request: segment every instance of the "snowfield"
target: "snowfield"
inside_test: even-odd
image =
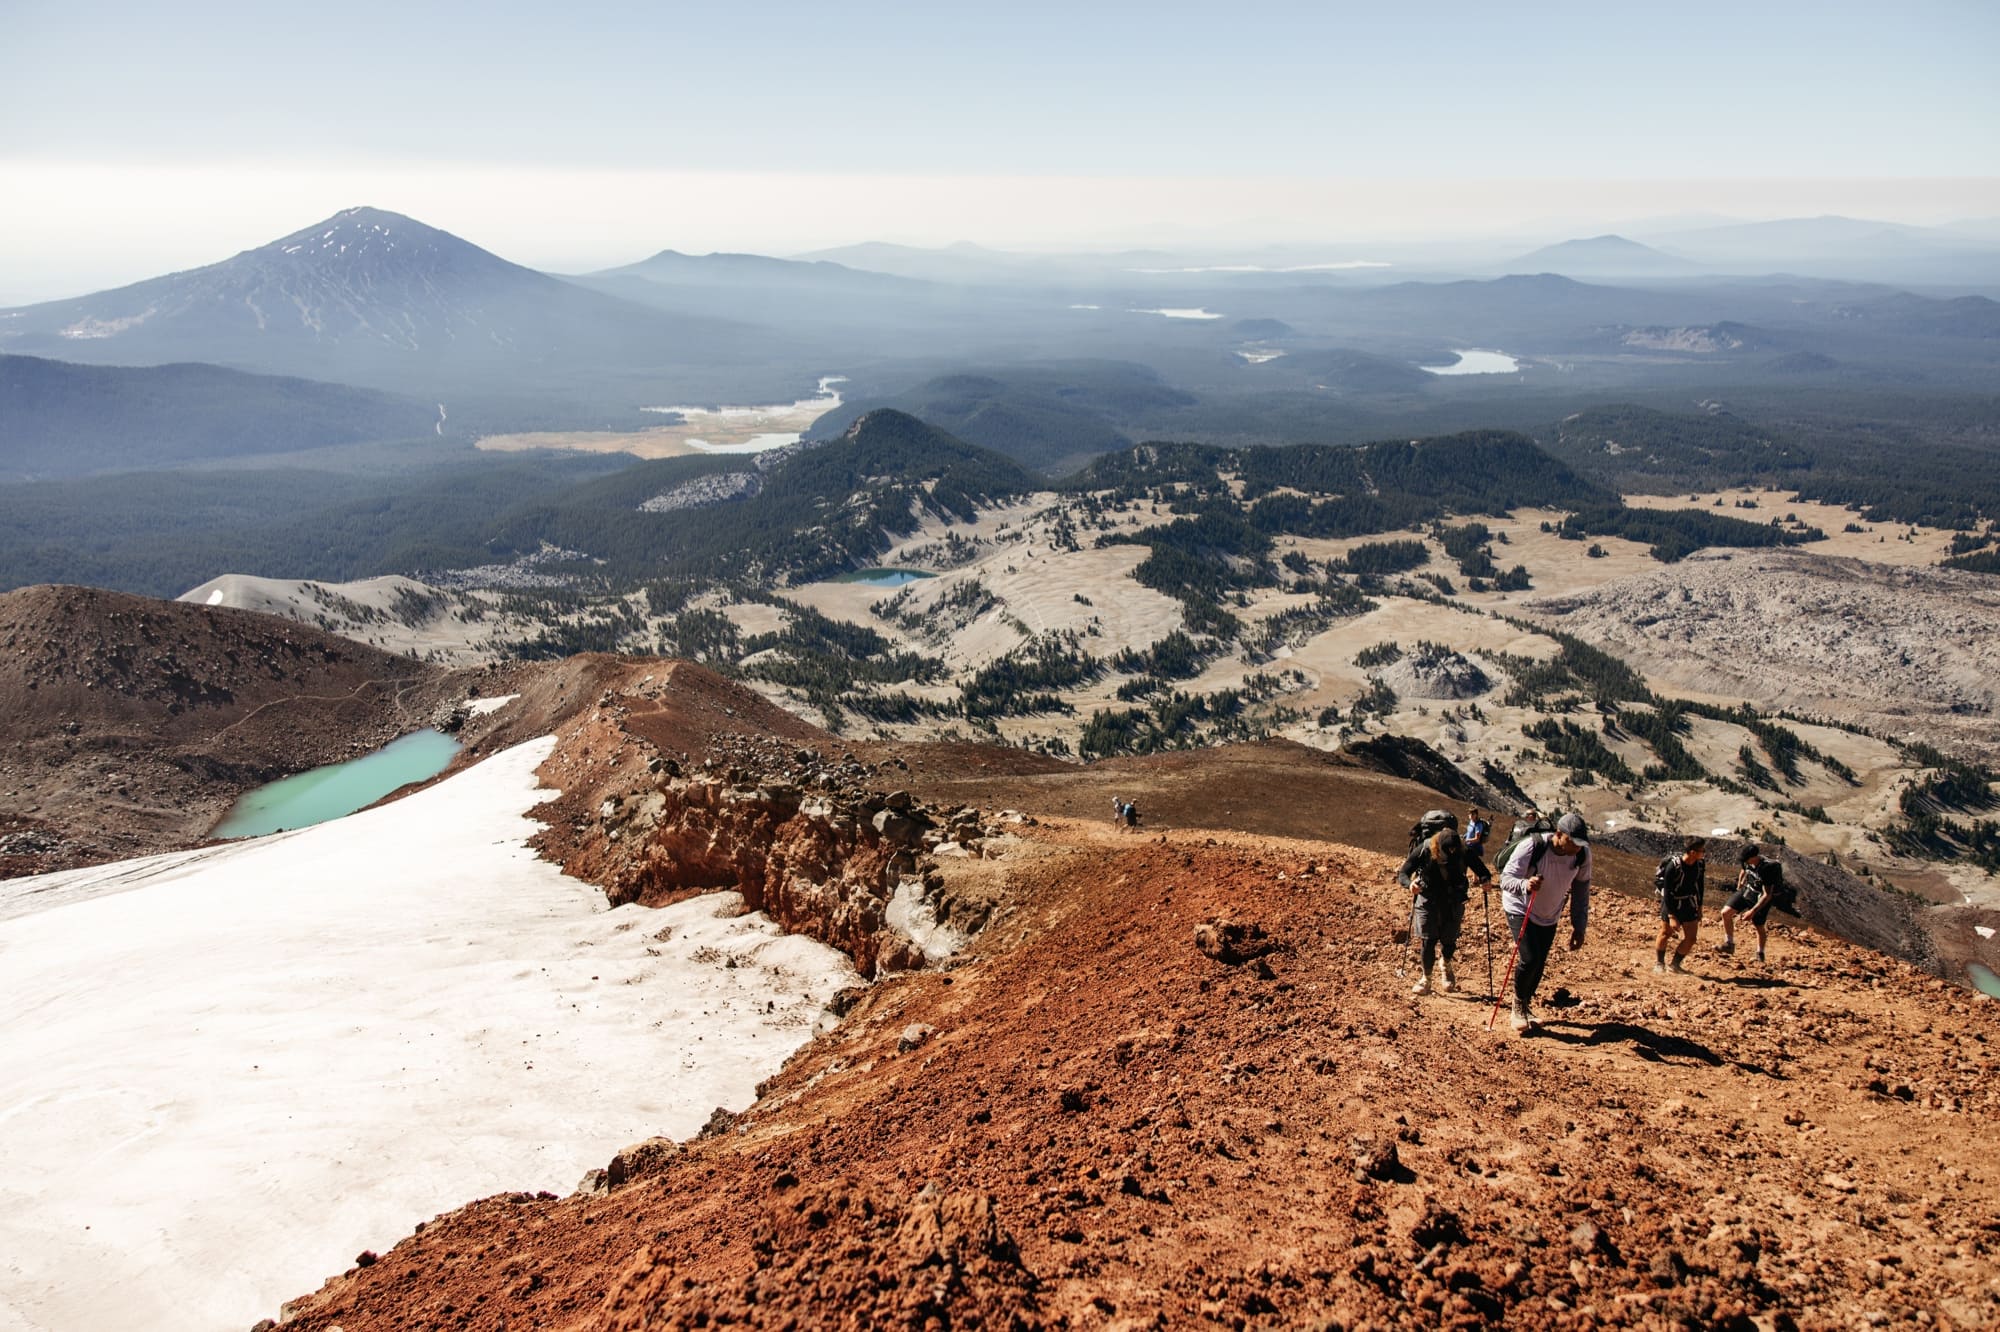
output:
[[[537,766],[554,744],[547,738],[517,746],[406,800],[297,833],[0,885],[0,1329],[243,1328],[441,1211],[501,1190],[568,1190],[622,1146],[655,1134],[690,1137],[718,1105],[739,1108],[813,1031],[832,992],[857,979],[843,955],[742,910],[735,894],[715,894],[661,910],[604,907],[601,895],[530,852]]]

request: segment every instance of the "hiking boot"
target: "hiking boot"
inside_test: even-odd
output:
[[[1458,988],[1456,978],[1455,971],[1451,962],[1447,960],[1442,964],[1443,980],[1441,987],[1442,992],[1448,994],[1456,993]]]
[[[1662,960],[1657,960],[1652,969],[1654,974],[1659,975],[1663,975],[1667,973],[1668,969],[1667,964]]]
[[[1735,950],[1735,942],[1732,938],[1716,946],[1716,951],[1720,954],[1726,956],[1730,956],[1734,954]]]
[[[1412,988],[1412,995],[1424,995],[1432,992],[1432,982],[1430,973],[1425,971],[1419,978]]]
[[[1668,969],[1673,973],[1683,975],[1688,974],[1684,965],[1684,955],[1676,955],[1672,961]]]
[[[1764,950],[1760,949],[1756,955],[1756,960],[1759,964],[1763,964],[1766,960],[1766,956]]]
[[[1511,1026],[1517,1035],[1525,1035],[1533,1025],[1534,1020],[1529,1009],[1517,999],[1513,1004],[1510,1019]]]

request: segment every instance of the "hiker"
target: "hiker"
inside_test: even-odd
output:
[[[1127,828],[1136,829],[1140,821],[1140,815],[1135,801],[1127,801],[1124,807],[1124,821]]]
[[[1733,956],[1735,949],[1735,922],[1741,916],[1755,928],[1758,942],[1756,960],[1761,963],[1766,960],[1767,924],[1775,899],[1762,871],[1765,860],[1759,847],[1753,844],[1744,847],[1739,856],[1741,867],[1736,889],[1720,914],[1726,938],[1716,951]]]
[[[1470,810],[1463,836],[1463,841],[1467,849],[1483,858],[1491,826],[1484,818],[1482,811],[1476,806]]]
[[[1592,860],[1585,821],[1576,813],[1566,813],[1556,823],[1552,833],[1530,833],[1513,848],[1502,871],[1503,909],[1517,945],[1511,1024],[1516,1032],[1523,1035],[1540,1020],[1531,1007],[1554,943],[1559,916],[1567,904],[1571,925],[1570,950],[1582,948],[1587,927]]]
[[[1706,839],[1699,836],[1687,836],[1681,853],[1664,858],[1656,869],[1655,880],[1661,923],[1660,933],[1656,943],[1655,973],[1684,972],[1684,960],[1695,947],[1704,900]],[[1677,932],[1680,936],[1670,968],[1667,959],[1667,948]]]
[[[1419,995],[1431,993],[1433,966],[1441,953],[1443,977],[1442,993],[1450,994],[1458,992],[1454,963],[1468,895],[1467,873],[1479,878],[1483,891],[1491,887],[1492,874],[1476,850],[1469,846],[1454,828],[1446,826],[1413,846],[1397,874],[1398,882],[1414,891],[1413,932],[1421,938],[1421,972],[1412,992]]]
[[[1531,804],[1522,815],[1517,817],[1499,855],[1492,863],[1502,870],[1517,848],[1527,839],[1537,834],[1548,835],[1554,831],[1554,825]]]

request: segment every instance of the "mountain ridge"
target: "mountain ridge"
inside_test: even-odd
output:
[[[758,342],[752,327],[714,318],[671,315],[515,264],[448,232],[383,209],[355,207],[218,262],[75,298],[9,310],[0,350],[117,365],[201,361],[236,368],[441,396],[469,390],[510,392],[616,369],[639,370],[657,361],[723,364],[740,358]]]

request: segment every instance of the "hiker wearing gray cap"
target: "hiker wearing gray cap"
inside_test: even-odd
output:
[[[1518,958],[1513,977],[1512,1027],[1523,1035],[1539,1021],[1531,1005],[1545,969],[1561,913],[1567,904],[1571,924],[1570,949],[1582,948],[1588,917],[1592,862],[1587,826],[1581,816],[1571,812],[1560,817],[1552,834],[1535,833],[1514,847],[1501,873],[1504,913],[1517,941]]]

